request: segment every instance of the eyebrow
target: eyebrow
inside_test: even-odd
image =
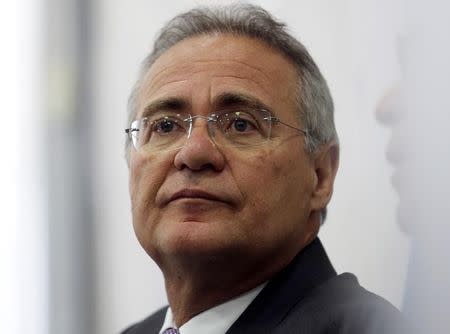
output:
[[[235,107],[246,107],[257,110],[266,110],[272,114],[272,110],[258,98],[245,94],[237,92],[226,92],[217,96],[213,104],[213,110],[218,110]],[[160,110],[178,112],[190,110],[190,103],[183,98],[177,97],[171,97],[167,98],[162,98],[154,101],[144,107],[141,117],[142,118],[148,117],[153,113]]]
[[[260,110],[266,110],[272,113],[272,110],[265,104],[257,98],[252,96],[240,93],[234,92],[227,92],[218,96],[215,100],[214,104],[216,109],[223,109],[231,107],[242,107],[242,106]]]
[[[183,111],[189,108],[189,103],[185,99],[177,97],[170,97],[168,98],[164,98],[156,100],[144,107],[141,117],[144,118],[159,110],[172,111]]]

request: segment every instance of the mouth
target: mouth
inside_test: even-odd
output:
[[[391,184],[394,189],[394,190],[398,192],[400,188],[400,176],[401,176],[400,172],[396,169],[395,169],[390,178]]]
[[[193,200],[210,201],[223,203],[227,204],[231,204],[230,200],[222,196],[211,193],[203,190],[193,189],[184,189],[174,193],[167,201],[166,204],[177,201],[184,200]]]

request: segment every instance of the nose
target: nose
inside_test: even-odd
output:
[[[378,104],[376,110],[376,117],[379,122],[387,126],[392,130],[391,135],[386,152],[386,157],[388,161],[394,165],[399,164],[408,155],[407,152],[408,146],[405,141],[413,133],[409,129],[407,124],[406,103],[404,99],[404,91],[402,85],[398,83],[386,92]]]
[[[207,121],[201,121],[199,120],[192,125],[192,129],[190,135],[185,144],[175,155],[174,162],[175,167],[180,170],[187,168],[193,171],[198,171],[208,169],[219,172],[225,167],[225,159],[221,151],[217,147],[211,138],[208,130]]]
[[[397,84],[389,90],[384,95],[379,102],[376,108],[376,117],[379,122],[386,125],[391,126],[398,122],[401,117],[404,110],[404,105],[403,96],[401,88],[399,84]]]

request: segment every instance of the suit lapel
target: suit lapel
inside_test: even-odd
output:
[[[298,303],[313,289],[336,275],[336,273],[330,262],[326,253],[319,239],[317,237],[313,242],[300,251],[289,265],[272,279],[225,334],[270,332],[276,328],[294,306]]]

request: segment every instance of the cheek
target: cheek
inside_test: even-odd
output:
[[[133,214],[138,215],[136,214],[148,216],[150,212],[149,212],[154,206],[156,195],[161,185],[164,181],[171,164],[169,159],[164,159],[164,157],[152,157],[135,154],[135,155],[131,157],[130,170],[129,188]]]
[[[156,195],[166,177],[168,172],[172,166],[170,158],[162,156],[146,156],[135,153],[130,160],[130,169],[129,188],[131,201],[133,226],[136,236],[142,246],[148,254],[155,255],[154,246],[155,230],[160,213],[155,204]]]
[[[253,219],[261,219],[259,224],[264,224],[271,225],[273,220],[287,220],[292,221],[302,219],[307,216],[312,190],[311,168],[307,160],[301,156],[302,152],[294,154],[294,149],[290,150],[286,149],[268,151],[257,154],[246,160],[245,166],[235,167],[235,176],[239,187],[245,198],[247,214],[253,215]],[[269,216],[266,222],[262,220]]]
[[[307,166],[301,163],[298,158],[290,157],[285,157],[282,159],[273,159],[268,166],[269,170],[267,179],[269,189],[272,193],[272,200],[278,205],[282,207],[286,207],[286,214],[293,211],[297,212],[300,208],[304,208],[304,204],[308,201],[308,197],[311,192]],[[293,210],[295,206],[298,210]]]

